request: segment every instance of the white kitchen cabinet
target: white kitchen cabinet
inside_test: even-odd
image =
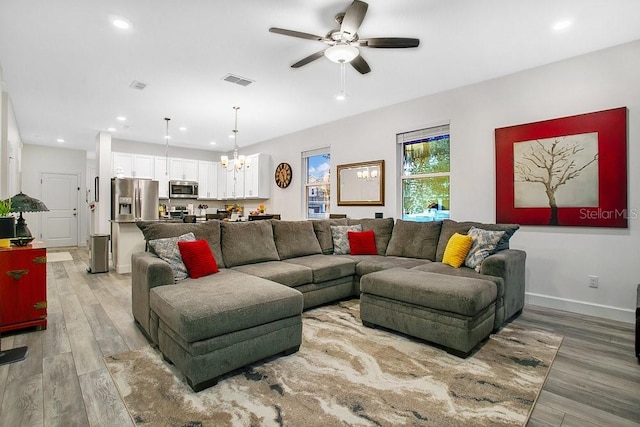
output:
[[[223,200],[227,198],[227,188],[226,186],[227,172],[226,168],[223,167],[221,163],[218,163],[217,170],[217,177],[218,199]]]
[[[126,178],[143,178],[154,179],[154,156],[126,153],[114,152],[112,155],[112,173],[115,177],[120,169]]]
[[[169,174],[171,180],[188,181],[198,181],[198,161],[194,160],[177,158],[170,158],[170,167]]]
[[[118,173],[122,173],[126,177],[133,177],[133,154],[128,153],[124,153],[112,152],[112,175],[115,177]]]
[[[133,177],[138,178],[143,178],[154,179],[154,157],[149,155],[134,155],[134,164]]]
[[[249,166],[244,172],[244,199],[265,199],[270,197],[272,166],[271,156],[267,154],[259,153],[250,155],[245,158]]]
[[[198,174],[199,192],[198,199],[218,199],[218,162],[200,161],[198,163]]]
[[[154,180],[157,180],[159,183],[159,198],[169,198],[169,177],[167,169],[167,159],[164,157],[154,157]]]

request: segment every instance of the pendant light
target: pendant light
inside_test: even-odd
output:
[[[239,147],[238,142],[238,111],[240,107],[234,106],[233,108],[235,112],[235,120],[233,132],[234,144],[233,159],[233,163],[232,167],[239,171],[245,168],[250,168],[250,160],[246,159],[245,155],[239,155],[238,152]],[[221,158],[221,164],[224,168],[228,168],[230,166],[229,157],[224,154]]]

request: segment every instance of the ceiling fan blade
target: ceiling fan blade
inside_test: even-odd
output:
[[[324,37],[302,32],[273,27],[268,29],[270,32],[290,36],[305,39],[320,41],[329,41]]]
[[[375,38],[361,39],[357,41],[360,46],[364,46],[372,48],[413,48],[419,46],[419,39],[413,38],[403,38],[388,37],[384,38]]]
[[[317,52],[304,58],[290,66],[293,68],[299,68],[307,64],[324,56],[324,51],[327,49],[323,49],[323,50]]]
[[[366,39],[362,39],[358,40],[358,45],[362,46],[380,48],[382,49],[389,48],[418,47],[420,44],[420,39],[415,39],[404,37],[378,37],[380,38]]]
[[[355,36],[364,19],[368,8],[368,4],[362,1],[354,0],[345,13],[342,22],[340,30],[345,36],[347,40],[352,40]]]
[[[362,56],[363,55],[359,55],[349,63],[354,67],[352,68],[356,69],[359,73],[364,74],[368,73],[372,70],[368,64]]]

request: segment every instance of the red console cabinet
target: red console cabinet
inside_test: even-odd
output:
[[[36,326],[46,330],[47,322],[46,273],[46,248],[43,243],[36,243],[21,247],[0,248],[0,332]]]

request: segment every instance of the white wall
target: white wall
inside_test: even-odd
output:
[[[20,185],[21,151],[22,143],[16,118],[10,96],[7,92],[0,92],[0,199],[5,199],[19,193]]]
[[[303,205],[301,151],[326,146],[331,146],[332,178],[337,164],[384,159],[386,164],[386,205],[382,207],[337,207],[334,198],[330,211],[356,217],[372,217],[374,212],[384,212],[385,216],[399,217],[398,186],[398,157],[395,134],[449,121],[451,128],[451,216],[456,220],[495,221],[495,166],[494,133],[495,128],[626,106],[628,110],[628,165],[640,165],[640,40],[628,44],[446,92],[416,99],[250,146],[244,152],[265,152],[273,155],[274,163],[287,162],[295,168],[292,183],[286,190],[272,184],[272,198],[267,203],[269,211],[282,213],[283,219],[303,219]],[[640,243],[639,219],[630,218],[628,229],[609,229],[533,226],[522,227],[512,238],[512,247],[527,250],[526,289],[528,302],[562,309],[632,322],[635,309],[636,284],[640,282],[640,264],[637,254]],[[640,214],[640,168],[628,167],[628,208]],[[588,288],[588,275],[599,275],[600,285],[598,289]],[[333,180],[332,194],[337,194]]]
[[[40,179],[43,173],[53,173],[76,174],[80,188],[78,195],[78,207],[79,225],[78,239],[80,247],[86,245],[88,238],[87,232],[88,228],[88,205],[85,200],[86,190],[85,182],[86,164],[86,151],[78,150],[48,147],[28,144],[24,144],[22,151],[23,166],[22,181],[22,190],[25,194],[38,199],[42,199]],[[24,216],[29,228],[34,236],[40,236],[40,228],[39,213],[25,213]]]

